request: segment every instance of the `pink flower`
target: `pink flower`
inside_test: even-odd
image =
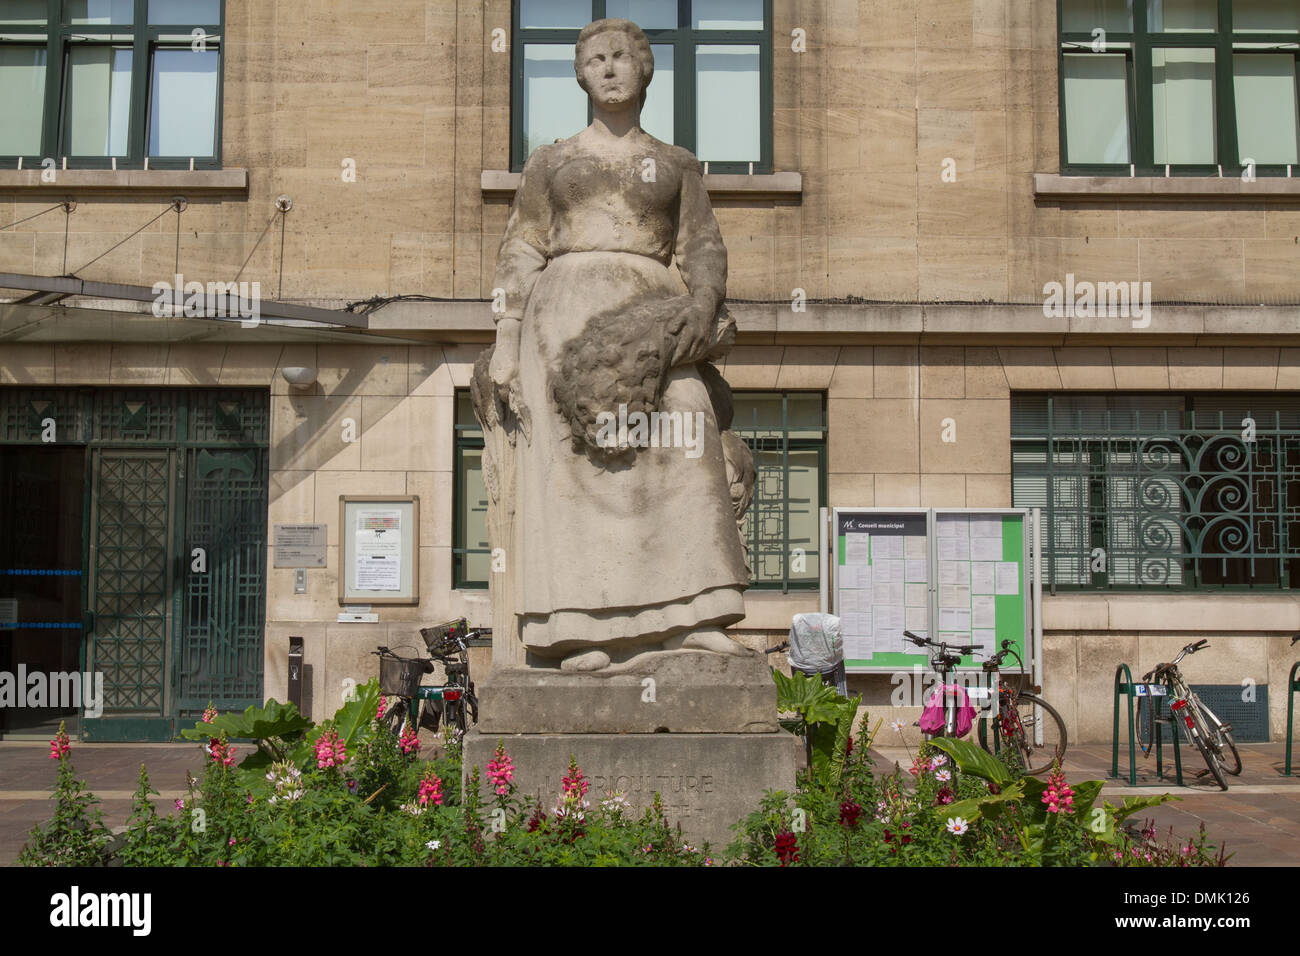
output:
[[[1059,766],[1049,775],[1047,788],[1042,797],[1041,802],[1047,805],[1047,812],[1054,814],[1058,813],[1073,814],[1073,791],[1066,783],[1064,774],[1060,771]]]
[[[50,750],[49,759],[54,760],[62,760],[70,751],[70,745],[69,738],[65,731],[63,722],[61,722],[56,736],[50,743]]]
[[[217,716],[217,712],[210,702],[204,712],[202,722],[206,724],[212,724]]]
[[[379,698],[376,720],[382,720],[384,716],[386,707],[386,699],[382,694]]]
[[[423,806],[432,803],[436,806],[443,805],[442,780],[431,770],[426,771],[426,776],[419,782],[418,803]]]
[[[335,730],[331,730],[321,735],[316,744],[316,752],[318,769],[324,769],[340,767],[346,762],[346,752],[345,745]]]
[[[207,750],[214,762],[226,767],[232,766],[235,761],[236,747],[216,738],[211,738]]]
[[[489,782],[493,785],[498,796],[504,796],[508,795],[514,774],[514,766],[510,757],[504,748],[503,742],[499,742],[493,758],[487,763],[487,775]]]
[[[585,796],[589,788],[589,782],[584,779],[583,773],[576,763],[575,759],[571,757],[568,775],[562,778],[564,794],[567,799],[578,800]]]
[[[414,727],[408,724],[404,729],[399,740],[399,745],[403,753],[408,756],[414,756],[420,749],[421,745],[418,737],[418,733]]]
[[[174,806],[177,811],[184,811],[184,801],[179,798],[175,800]]]

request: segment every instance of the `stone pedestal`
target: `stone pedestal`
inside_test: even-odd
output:
[[[736,837],[730,826],[756,809],[766,789],[793,791],[799,740],[787,732],[748,734],[705,733],[690,734],[486,734],[475,730],[465,737],[464,765],[485,767],[500,739],[515,763],[515,780],[522,793],[539,796],[545,808],[554,809],[571,756],[575,758],[591,785],[587,797],[594,807],[613,790],[626,792],[632,811],[638,815],[651,803],[654,792],[659,792],[670,824],[681,824],[683,838],[697,845],[707,840],[718,855]]]
[[[800,742],[776,723],[776,691],[767,666],[759,655],[730,656],[692,651],[658,653],[641,666],[611,673],[583,674],[533,668],[493,669],[478,686],[482,713],[477,728],[465,738],[464,766],[485,768],[500,738],[516,764],[515,780],[522,793],[539,795],[545,807],[554,808],[571,755],[592,784],[587,797],[594,805],[613,791],[624,791],[638,815],[659,792],[671,823],[681,823],[684,838],[697,844],[707,840],[718,852],[735,837],[729,827],[757,807],[765,789],[793,790]]]

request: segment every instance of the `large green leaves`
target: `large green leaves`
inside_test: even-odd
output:
[[[968,773],[988,781],[1000,787],[1004,787],[1014,782],[1014,778],[1008,768],[994,757],[975,744],[969,741],[949,738],[938,738],[930,741],[930,745],[948,754],[953,760],[961,772]]]
[[[797,711],[807,723],[835,722],[839,719],[840,705],[843,700],[833,688],[826,685],[818,678],[814,678],[797,671],[790,678],[775,669],[773,675],[778,691],[778,710],[783,711]]]
[[[197,723],[194,727],[180,732],[184,739],[203,741],[225,733],[228,739],[242,739],[263,740],[273,738],[290,739],[311,727],[312,721],[300,713],[293,703],[282,704],[272,698],[262,707],[250,706],[241,714],[220,714],[210,723]]]
[[[813,778],[824,788],[832,789],[839,786],[846,756],[848,739],[861,697],[845,698],[817,677],[811,677],[797,671],[789,677],[773,669],[773,678],[778,688],[778,709],[785,712],[794,711],[800,716],[798,721],[781,720],[781,726],[795,734],[806,734]]]

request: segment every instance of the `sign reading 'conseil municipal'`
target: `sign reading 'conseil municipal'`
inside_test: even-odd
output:
[[[926,535],[926,515],[922,513],[913,514],[901,513],[884,514],[841,512],[838,515],[837,535],[864,533],[882,535],[921,536]]]

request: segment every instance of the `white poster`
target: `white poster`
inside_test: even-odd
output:
[[[1014,562],[997,562],[995,574],[996,594],[1001,595],[1015,595],[1020,593],[1020,566]]]
[[[393,509],[358,509],[356,513],[355,541],[354,590],[386,590],[399,591],[401,587],[401,511]]]

